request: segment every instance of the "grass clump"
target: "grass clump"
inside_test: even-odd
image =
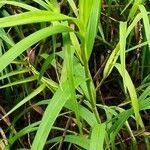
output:
[[[116,1],[111,0],[107,1],[95,0],[70,0],[62,1],[50,0],[17,1],[13,0],[11,1],[0,1],[0,84],[1,101],[0,112],[1,119],[0,134],[1,132],[0,145],[0,149],[29,149],[33,150],[52,149],[85,149],[89,150],[112,149],[142,149],[150,149],[148,123],[150,103],[149,96],[149,44],[150,46],[149,32],[150,25],[149,18],[149,8],[146,7],[147,1]]]

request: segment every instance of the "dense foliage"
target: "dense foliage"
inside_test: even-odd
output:
[[[139,149],[146,150],[150,149],[150,116],[149,112],[150,106],[150,35],[150,23],[149,0],[63,0],[59,1],[55,0],[0,0],[0,119],[0,149],[29,149],[33,150],[62,149],[85,149],[89,150],[116,149]]]

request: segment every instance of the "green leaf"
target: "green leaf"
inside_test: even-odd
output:
[[[62,20],[71,20],[75,18],[69,17],[67,16],[59,13],[49,12],[51,11],[38,10],[34,10],[36,11],[31,11],[23,13],[10,16],[6,17],[0,18],[0,28],[13,26],[27,24],[31,23],[48,22]]]
[[[39,128],[37,127],[40,123],[40,121],[33,123],[19,131],[19,132],[15,134],[15,136],[9,138],[9,140],[8,140],[11,145],[17,140],[26,134],[27,134],[31,132],[35,131]]]
[[[150,108],[150,98],[149,97],[145,99],[140,101],[139,103],[140,105],[140,110],[149,110]]]
[[[10,37],[9,35],[8,37],[9,34],[5,32],[5,30],[1,28],[0,29],[0,38],[5,41],[5,42],[11,46],[14,46],[14,43]]]
[[[119,56],[120,52],[120,43],[118,43],[116,47],[111,54],[109,58],[110,59],[108,59],[103,72],[103,79],[107,78],[111,72],[114,66],[114,65],[116,62]],[[130,25],[126,30],[126,38],[127,38],[136,25],[142,18],[142,14],[140,12],[134,19]]]
[[[74,144],[75,144],[87,150],[89,146],[89,140],[86,138],[82,136],[72,135],[66,135],[64,139],[64,142],[68,142]],[[47,141],[47,144],[51,143],[55,143],[63,141],[62,140],[62,136],[58,137],[56,137],[52,139]]]
[[[79,128],[80,134],[82,134],[82,130],[80,122],[79,112],[78,103],[75,90],[76,90],[75,87],[73,72],[74,68],[73,62],[74,54],[74,49],[72,47],[69,34],[67,33],[63,33],[63,40],[65,55],[64,60],[66,68],[67,77],[70,90],[71,95],[70,99],[71,97],[71,105],[73,106],[75,114],[77,119],[77,123]]]
[[[83,65],[83,62],[81,54],[81,47],[79,43],[78,39],[74,32],[70,32],[70,38],[73,46],[75,50],[75,52],[77,56],[80,60]]]
[[[92,149],[96,150],[100,150],[104,149],[104,142],[105,136],[106,130],[105,132],[106,125],[104,124],[98,124],[94,126],[92,130],[92,134],[90,140],[90,145],[89,150],[94,150]]]
[[[85,107],[79,104],[78,103],[79,113],[80,117],[82,118],[92,127],[96,124],[97,124],[96,118],[95,117],[93,113],[91,112]],[[68,100],[65,105],[64,107],[65,107],[73,111],[75,111],[71,104],[70,100]]]
[[[33,11],[38,10],[38,9],[34,7],[20,2],[10,1],[2,1],[4,0],[0,1],[0,5],[1,4],[5,5],[6,4],[17,6],[23,8],[27,10]]]
[[[119,118],[118,119],[117,121],[116,119],[113,125],[110,129],[109,131],[108,129],[108,133],[111,134],[110,142],[111,142],[114,149],[115,145],[113,144],[115,139],[121,128],[132,114],[133,112],[133,110],[131,109],[124,111],[115,117]]]
[[[36,74],[35,76],[33,76],[19,80],[16,81],[11,83],[6,84],[2,86],[0,86],[0,89],[5,88],[16,85],[25,83],[33,81],[37,79],[37,78]]]
[[[116,116],[117,120],[116,119],[114,123],[108,132],[110,134],[112,134],[111,139],[110,138],[111,143],[114,143],[115,138],[122,127],[128,119],[134,112],[132,108],[127,110],[126,110],[122,112]],[[140,110],[143,110],[150,109],[150,100],[148,97],[147,99],[141,100],[139,102]],[[114,146],[113,144],[112,146]]]
[[[131,18],[132,19],[137,11],[139,4],[140,6],[141,0],[134,0],[134,2],[129,14],[129,18]]]
[[[24,39],[19,42],[11,48],[3,55],[0,58],[0,72],[16,58],[21,54],[27,49],[34,44],[45,38],[46,38],[51,35],[63,32],[67,32],[71,31],[71,29],[67,27],[60,25],[59,26],[47,27],[36,32],[30,35]]]
[[[126,50],[126,54],[127,53],[134,50],[138,48],[140,48],[147,45],[148,43],[149,42],[144,42],[142,43],[137,45],[133,47]]]
[[[48,68],[48,67],[52,62],[52,61],[54,58],[54,54],[50,54],[45,60],[40,71],[40,75],[39,76],[38,81],[40,81],[45,72]]]
[[[51,130],[54,123],[58,115],[62,108],[70,97],[70,90],[68,86],[68,82],[67,81],[63,83],[62,83],[60,88],[58,88],[46,109],[43,116],[42,120],[35,137],[32,145],[31,150],[39,150],[43,149],[43,148],[45,144],[50,131]]]
[[[89,3],[92,4],[92,0],[86,1],[88,0],[80,0],[79,3],[79,18],[81,21],[82,22],[83,22],[85,27],[87,27],[88,19],[89,21],[89,16],[91,12],[91,9],[92,5],[89,5]]]
[[[139,112],[139,105],[137,97],[135,88],[129,75],[127,71],[125,69],[125,76],[126,80],[125,84],[128,90],[130,97],[132,105],[132,107],[134,111],[137,124],[137,125],[141,125],[142,126],[140,113]],[[122,69],[121,70],[121,65],[117,63],[116,62],[115,66],[119,72],[121,76],[123,76]]]
[[[79,104],[78,103],[79,107],[78,105],[79,109],[79,114],[82,119],[83,119],[92,127],[97,124],[97,123],[96,119],[94,115],[91,111],[87,110],[89,109],[85,107]],[[64,106],[66,108],[72,111],[75,111],[72,106],[70,100],[71,99],[69,99]],[[48,105],[51,99],[47,99],[49,100],[44,100],[37,103],[34,105]]]
[[[85,41],[87,49],[86,55],[88,56],[86,56],[87,58],[88,61],[90,57],[92,52],[95,39],[95,38],[97,34],[98,24],[101,6],[100,3],[101,5],[101,0],[95,0],[90,4],[92,4],[91,11],[89,18],[87,29],[87,31],[85,35]]]
[[[44,8],[48,10],[49,10],[49,8],[47,4],[42,0],[32,0],[42,6]]]
[[[3,116],[0,120],[4,119],[6,117],[17,109],[30,100],[37,95],[42,91],[44,90],[45,86],[43,83],[42,85],[41,85],[26,97],[15,106],[7,113]]]
[[[42,83],[46,85],[46,87],[50,89],[50,90],[54,92],[54,90],[55,92],[57,88],[58,90],[58,84],[54,81],[51,79],[44,77],[42,77],[41,80]],[[40,73],[31,65],[30,66],[31,70],[34,75],[38,75],[39,77]]]
[[[17,70],[10,72],[9,72],[6,74],[0,77],[0,80],[10,77],[15,75],[24,74],[22,73],[30,72],[30,68],[22,68],[24,69]]]
[[[140,5],[139,8],[142,14],[143,20],[145,31],[145,33],[147,40],[149,48],[150,51],[150,35],[149,37],[150,29],[150,23],[148,15],[148,13],[143,5]]]
[[[120,49],[120,59],[122,71],[122,75],[124,88],[126,94],[126,88],[125,84],[126,80],[125,71],[126,68],[125,63],[126,65],[125,61],[126,57],[125,58],[126,43],[126,37],[127,23],[125,22],[120,22],[119,35],[119,37],[120,41],[119,39]]]
[[[108,77],[112,70],[119,56],[120,51],[119,47],[120,49],[119,45],[120,44],[118,44],[109,57],[109,59],[108,59],[103,72],[103,79],[106,79]]]
[[[149,85],[139,97],[139,101],[141,101],[147,98],[150,94],[150,87]],[[148,82],[148,84],[149,84],[149,83]]]
[[[74,1],[75,0],[67,0],[74,13],[76,16],[77,18],[78,16],[78,10]]]
[[[138,22],[142,19],[142,14],[140,12],[134,19],[130,25],[127,30],[126,36],[128,36],[134,28]]]

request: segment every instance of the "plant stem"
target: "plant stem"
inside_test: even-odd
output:
[[[96,105],[95,99],[93,94],[94,94],[92,90],[92,80],[89,70],[88,63],[86,55],[86,46],[87,45],[83,44],[83,51],[82,52],[83,56],[82,54],[83,60],[85,71],[85,75],[86,79],[88,79],[86,82],[87,88],[89,95],[90,101],[92,108],[92,110],[95,116],[98,123],[102,123],[101,122],[98,111]]]

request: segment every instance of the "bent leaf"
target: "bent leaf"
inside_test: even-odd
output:
[[[67,27],[61,25],[57,25],[59,26],[47,27],[36,32],[30,35],[24,39],[19,42],[11,48],[3,55],[0,58],[0,72],[16,58],[21,54],[27,49],[34,44],[45,38],[46,38],[51,35],[58,33],[64,32],[68,32],[72,30],[71,29]]]

